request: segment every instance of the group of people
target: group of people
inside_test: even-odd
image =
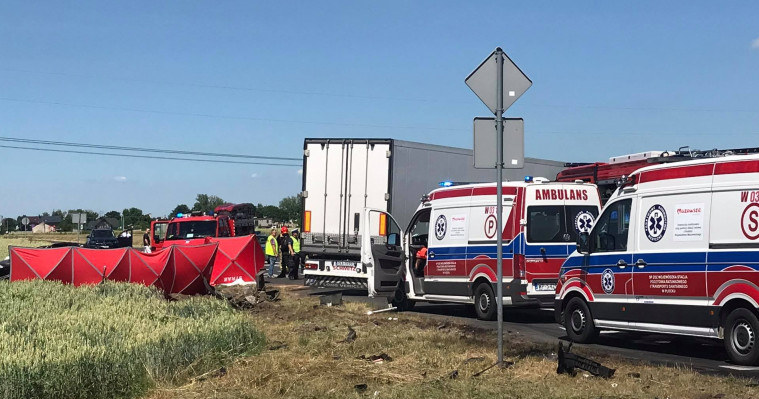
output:
[[[293,280],[298,278],[298,272],[302,261],[300,251],[300,236],[298,230],[294,230],[290,236],[287,226],[282,226],[278,234],[277,228],[271,228],[271,234],[267,237],[265,249],[265,253],[269,266],[269,270],[268,275],[271,279],[274,275],[275,264],[279,258],[281,270],[277,278],[282,278],[287,277]]]

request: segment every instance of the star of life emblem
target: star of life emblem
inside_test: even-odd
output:
[[[575,220],[575,226],[576,230],[580,233],[589,233],[593,227],[594,219],[594,215],[587,211],[581,211],[576,215]]]
[[[447,229],[447,220],[445,216],[443,215],[439,215],[435,223],[435,235],[438,240],[442,240],[445,237]]]
[[[647,212],[644,223],[645,223],[644,228],[647,238],[652,242],[657,242],[662,239],[667,228],[667,217],[665,209],[660,205],[657,204],[651,207]]]
[[[603,291],[607,294],[611,294],[614,290],[615,284],[615,279],[614,274],[612,270],[607,268],[603,271],[601,279],[601,283]]]

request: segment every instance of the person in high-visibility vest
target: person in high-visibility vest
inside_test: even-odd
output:
[[[274,275],[274,270],[278,255],[279,250],[278,246],[277,235],[277,231],[275,228],[271,228],[271,234],[267,238],[266,242],[265,253],[267,260],[269,264],[269,270],[268,277],[272,278]]]
[[[302,261],[300,254],[300,235],[298,230],[294,230],[291,236],[293,253],[290,268],[289,278],[293,280],[298,279],[298,273],[301,261]]]

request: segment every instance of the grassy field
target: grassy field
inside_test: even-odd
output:
[[[13,233],[8,235],[0,235],[0,260],[4,259],[8,254],[8,246],[36,247],[40,246],[49,245],[56,242],[77,242],[77,233],[48,233],[42,234],[20,233]],[[133,238],[133,247],[142,247],[142,241],[143,231],[134,231]],[[87,233],[81,233],[78,238],[78,242],[83,243],[86,241]]]
[[[264,337],[251,325],[249,315],[235,311],[222,301],[207,297],[195,297],[180,301],[168,302],[156,290],[139,285],[112,283],[76,288],[54,282],[32,281],[0,284],[0,398],[131,398],[141,396],[154,386],[169,387],[186,382],[190,378],[218,368],[233,356],[258,352],[264,344]]]
[[[574,377],[556,374],[556,346],[535,344],[519,335],[507,334],[506,357],[513,364],[505,369],[493,368],[477,375],[495,362],[495,332],[439,321],[407,313],[382,313],[367,317],[367,305],[354,303],[333,307],[319,306],[316,298],[297,296],[297,291],[283,292],[283,300],[276,303],[265,303],[254,310],[255,323],[269,338],[268,349],[259,356],[238,358],[223,376],[178,387],[160,387],[151,394],[150,399],[201,398],[235,399],[252,398],[586,398],[758,398],[757,384],[743,379],[702,375],[686,368],[657,367],[602,353],[578,351],[617,369],[615,376],[609,380],[590,376],[581,371]],[[384,353],[391,357],[392,361],[374,362],[361,358]],[[344,342],[349,325],[358,333],[354,342]]]

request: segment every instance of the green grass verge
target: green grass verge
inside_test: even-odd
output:
[[[117,283],[78,287],[45,281],[0,283],[0,398],[132,398],[143,394],[153,386],[177,384],[220,365],[233,356],[256,353],[264,345],[264,336],[253,327],[248,316],[230,308],[226,303],[208,297],[195,297],[175,302],[166,301],[157,290],[135,284]]]

